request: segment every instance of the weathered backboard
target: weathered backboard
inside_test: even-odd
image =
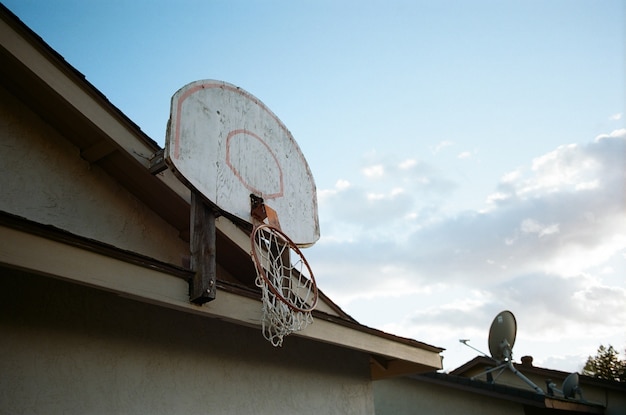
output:
[[[221,211],[252,224],[250,209],[250,194],[262,197],[267,205],[276,211],[283,232],[300,246],[313,245],[320,237],[315,183],[309,167],[299,147],[286,127],[261,101],[242,89],[222,81],[200,80],[186,85],[174,94],[171,104],[170,124],[167,133],[165,156],[168,164],[189,187],[198,191]]]

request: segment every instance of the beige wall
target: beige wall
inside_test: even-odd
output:
[[[287,337],[282,348],[273,348],[262,336],[259,330],[238,326],[208,318],[157,307],[86,287],[0,267],[0,414],[34,413],[59,414],[198,414],[202,413],[241,414],[251,413],[260,414],[296,413],[301,414],[373,414],[374,410],[367,355],[295,337]]]
[[[78,235],[94,239],[176,265],[182,265],[182,257],[189,255],[189,245],[178,237],[178,232],[101,170],[80,158],[78,148],[74,146],[12,95],[0,86],[0,188],[2,192],[0,199],[0,210],[63,229]]]
[[[407,378],[399,378],[373,382],[374,398],[377,415],[440,414],[446,415],[459,414],[493,415],[500,414],[525,414],[522,405],[502,400],[495,399],[414,380]]]

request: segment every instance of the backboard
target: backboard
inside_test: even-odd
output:
[[[242,89],[222,81],[201,80],[190,83],[179,90],[172,96],[170,122],[166,139],[165,157],[168,164],[182,181],[198,192],[224,214],[252,223],[250,211],[250,194],[262,197],[265,204],[275,210],[279,218],[282,231],[300,247],[314,244],[320,237],[315,183],[306,159],[288,129],[261,101]]]

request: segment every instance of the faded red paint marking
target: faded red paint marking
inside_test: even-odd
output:
[[[180,153],[180,135],[182,108],[184,101],[197,92],[204,89],[217,88],[221,88],[233,92],[242,96],[253,102],[263,109],[270,117],[274,119],[279,126],[292,141],[293,139],[289,131],[275,114],[261,102],[249,93],[239,88],[216,82],[197,84],[190,88],[179,97],[176,106],[176,114],[174,122],[174,158],[178,160]]]
[[[180,146],[180,134],[182,110],[182,106],[185,100],[190,96],[200,90],[207,88],[219,87],[221,84],[213,83],[208,84],[200,84],[190,88],[181,95],[178,99],[176,107],[176,115],[174,125],[175,130],[174,137],[174,158],[177,159],[179,158]]]
[[[250,131],[243,129],[238,129],[230,132],[227,137],[226,142],[226,163],[234,174],[245,187],[254,194],[262,197],[265,199],[273,199],[281,197],[284,195],[284,186],[282,169],[278,160],[278,159],[267,143],[260,137],[256,134]],[[260,142],[267,150],[271,155],[275,162],[279,173],[279,192],[273,193],[268,193],[256,188],[246,181],[240,174],[237,168],[231,163],[230,154],[230,149],[232,138],[241,134],[251,136]]]

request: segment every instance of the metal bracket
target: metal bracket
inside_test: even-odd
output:
[[[149,160],[149,170],[152,175],[155,175],[167,169],[167,165],[165,161],[164,152],[163,148],[151,156]]]
[[[280,230],[281,228],[278,218],[277,212],[270,207],[264,204],[264,199],[260,197],[250,193],[251,205],[251,214],[252,218],[263,224],[266,218],[268,220],[268,224]]]

